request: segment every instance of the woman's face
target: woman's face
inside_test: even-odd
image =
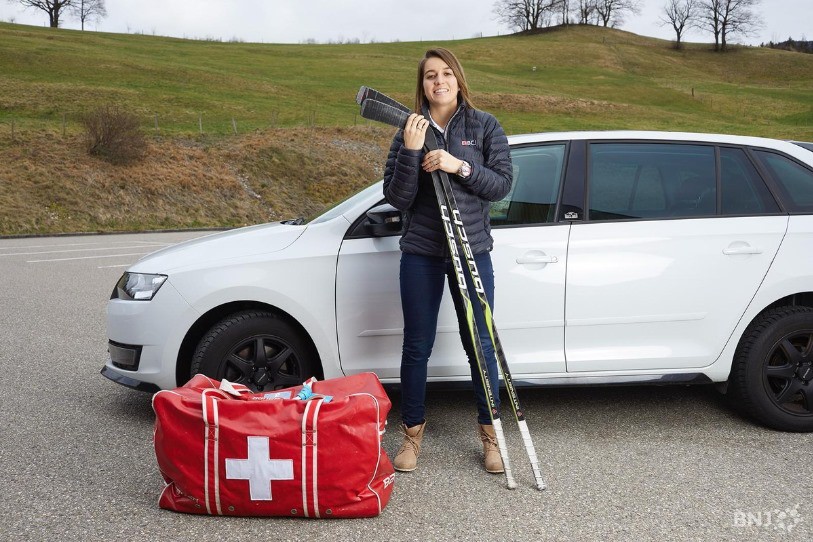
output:
[[[424,63],[423,84],[423,89],[430,106],[439,106],[456,105],[457,101],[458,87],[458,82],[452,70],[442,59],[435,57],[431,57]]]

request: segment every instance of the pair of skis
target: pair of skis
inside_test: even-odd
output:
[[[503,463],[507,487],[512,490],[517,487],[512,471],[500,417],[496,407],[495,394],[500,390],[493,390],[488,375],[488,369],[474,315],[472,301],[465,277],[468,273],[479,301],[511,404],[534,475],[537,489],[544,490],[546,486],[542,478],[536,453],[493,319],[491,309],[482,284],[452,188],[450,179],[445,171],[437,170],[432,173],[433,184],[457,278],[460,291],[483,385],[488,402],[499,450]],[[411,110],[388,96],[366,86],[361,86],[356,101],[361,107],[361,117],[381,122],[403,129]],[[434,132],[429,128],[426,132],[424,148],[430,151],[439,149]],[[463,266],[462,257],[467,265]]]

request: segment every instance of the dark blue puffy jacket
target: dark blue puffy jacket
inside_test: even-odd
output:
[[[440,146],[445,139],[445,150],[454,156],[472,165],[472,174],[466,179],[449,174],[454,193],[472,250],[476,254],[491,251],[493,240],[490,234],[489,210],[490,202],[499,201],[510,192],[513,175],[509,145],[502,127],[491,114],[461,105],[447,124],[445,135],[435,131]],[[400,241],[401,251],[410,253],[435,256],[449,254],[431,176],[420,167],[425,152],[406,149],[403,145],[403,131],[399,130],[393,139],[386,164],[384,179],[384,194],[387,201],[398,209],[404,211],[406,229]],[[424,117],[429,118],[428,112],[424,111]]]

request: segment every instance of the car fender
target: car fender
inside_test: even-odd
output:
[[[335,285],[337,256],[342,237],[348,226],[347,219],[339,217],[334,220],[310,227],[294,244],[282,251],[260,257],[253,256],[230,261],[226,264],[204,269],[185,270],[171,277],[176,288],[195,311],[204,314],[223,305],[236,302],[252,302],[264,304],[287,314],[303,327],[316,348],[321,360],[325,377],[342,375],[338,359],[335,311]]]

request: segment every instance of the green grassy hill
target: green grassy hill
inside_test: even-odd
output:
[[[306,214],[378,178],[391,130],[367,127],[358,117],[354,97],[360,84],[370,85],[410,104],[416,63],[428,47],[441,44],[455,51],[464,63],[476,105],[495,114],[509,133],[575,129],[653,129],[719,132],[813,140],[813,56],[760,48],[739,48],[725,54],[713,53],[707,44],[689,44],[684,51],[673,51],[668,42],[601,27],[574,27],[535,34],[441,42],[337,45],[281,45],[207,42],[148,36],[78,32],[0,23],[0,233],[44,232],[151,227],[238,225],[293,214]],[[136,113],[151,136],[149,154],[137,165],[115,167],[84,155],[78,118],[100,103],[117,103]],[[93,210],[82,201],[92,196]]]

